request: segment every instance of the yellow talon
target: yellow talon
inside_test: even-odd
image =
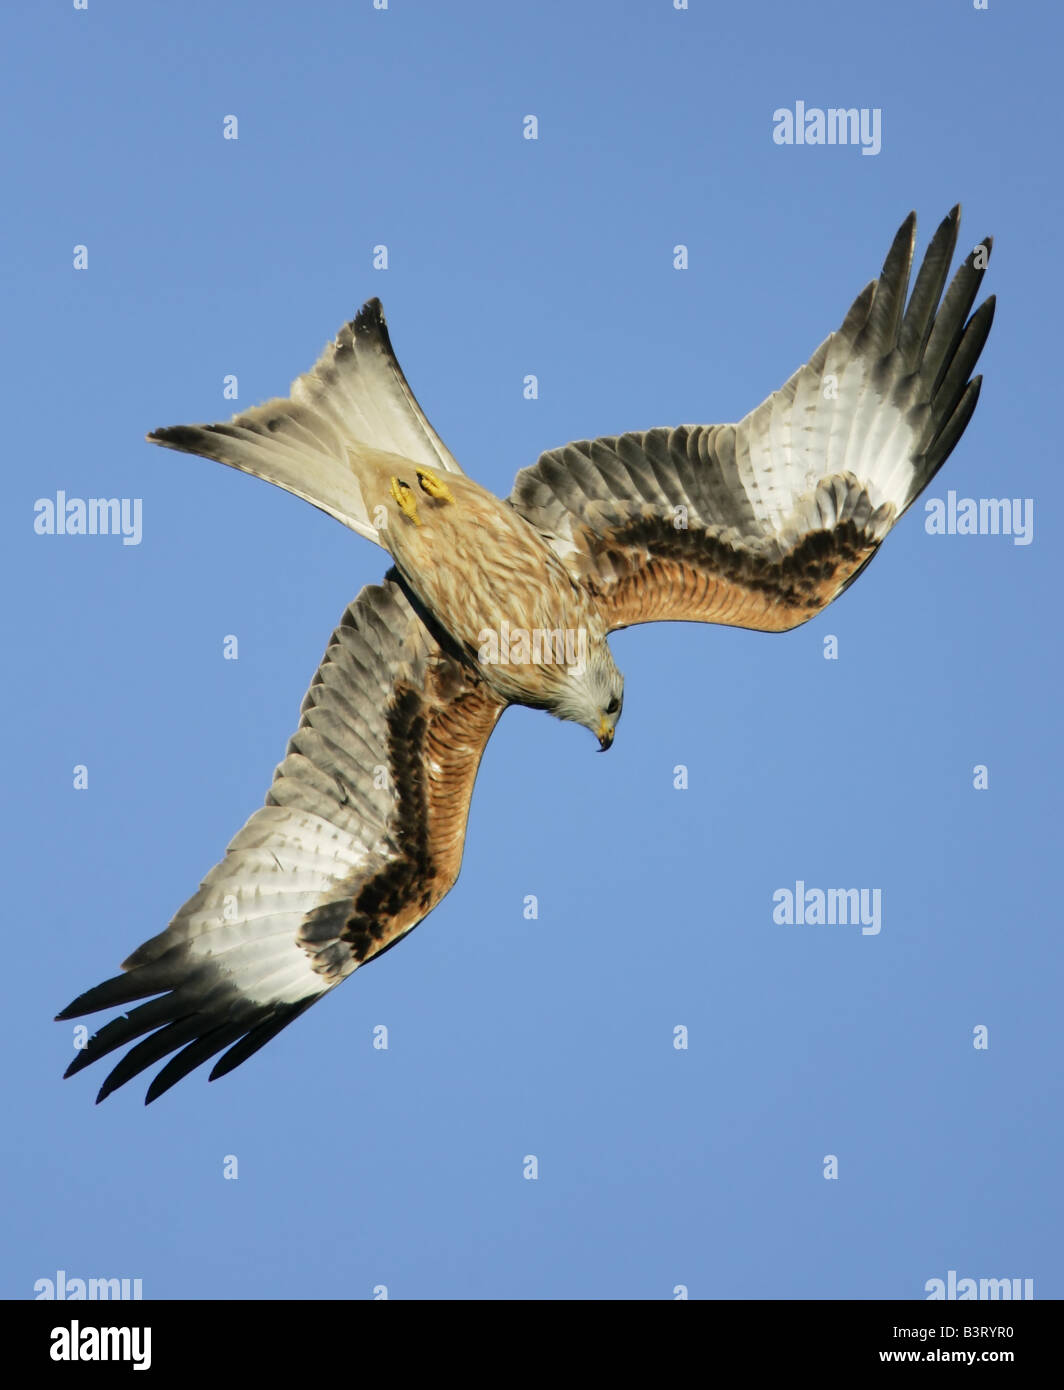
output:
[[[422,490],[435,499],[454,504],[454,498],[447,486],[433,473],[427,470],[417,469],[417,477]]]
[[[394,475],[391,480],[391,494],[403,512],[407,516],[418,526],[422,524],[417,512],[416,500],[409,485]]]

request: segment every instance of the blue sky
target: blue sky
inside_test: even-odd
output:
[[[140,4],[91,2],[5,14],[5,311],[8,840],[3,1181],[2,1294],[25,1299],[41,1277],[140,1277],[146,1298],[315,1297],[620,1298],[919,1298],[934,1277],[1033,1277],[1036,1297],[1062,1297],[1058,725],[1060,196],[1057,103],[1060,15],[998,3],[780,4],[434,3]],[[919,211],[919,247],[957,199],[965,250],[990,231],[997,240],[985,291],[1000,297],[975,421],[926,496],[1032,498],[1035,538],[927,535],[918,501],[856,585],[814,622],[782,637],[685,624],[629,629],[611,644],[626,677],[625,715],[608,758],[584,731],[519,708],[506,713],[482,764],[457,888],[401,947],[330,995],[245,1066],[214,1085],[199,1071],[146,1110],[143,1078],[94,1108],[102,1068],[62,1083],[73,1032],[51,1016],[165,925],[263,797],[328,638],[347,602],[386,568],[382,553],[295,498],[211,463],[150,448],[148,428],[223,417],[286,389],[368,296],[382,297],[399,358],[429,418],[472,476],[504,495],[516,470],[564,441],[662,424],[736,419],[779,385],[839,322],[911,207]],[[881,110],[882,150],[775,145],[772,112],[796,103]],[[57,494],[142,499],[142,541],[34,534],[34,502]],[[879,888],[883,930],[775,924],[772,894],[796,884]]]

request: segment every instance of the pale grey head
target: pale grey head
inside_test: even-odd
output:
[[[614,662],[605,637],[587,642],[586,659],[569,665],[559,691],[548,707],[556,717],[578,723],[589,729],[599,741],[600,751],[605,751],[611,746],[623,706],[624,677]]]

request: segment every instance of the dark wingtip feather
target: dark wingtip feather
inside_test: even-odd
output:
[[[274,1015],[252,1029],[216,1063],[209,1076],[210,1081],[219,1079],[240,1065],[298,1017],[314,1002],[314,997],[292,1004],[278,1006]]]
[[[112,994],[111,988],[124,978],[116,977],[82,993],[55,1016],[55,1021],[65,1021],[114,1006],[121,1002],[127,1002]]]
[[[143,969],[135,973],[126,973],[113,977],[86,991],[77,997],[56,1016],[56,1021],[63,1021],[127,1004],[171,989],[173,980],[161,977],[161,970],[150,971]]]
[[[951,415],[939,431],[927,452],[925,466],[930,470],[927,476],[933,476],[950,455],[966,429],[978,402],[983,378],[980,374],[968,383]]]
[[[959,204],[940,223],[932,237],[918,271],[913,290],[900,327],[898,345],[911,370],[915,368],[926,345],[946,281],[956,244],[959,227]]]
[[[867,283],[851,305],[838,331],[841,336],[848,341],[854,342],[867,320],[877,283],[874,279]]]
[[[870,348],[879,356],[888,352],[896,339],[907,295],[915,247],[916,213],[911,211],[897,231],[884,260],[867,319],[861,331],[857,345],[863,350]]]

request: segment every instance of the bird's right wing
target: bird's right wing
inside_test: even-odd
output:
[[[504,706],[464,662],[442,645],[392,572],[383,585],[367,587],[347,609],[303,702],[301,722],[277,771],[264,807],[255,812],[166,930],[145,943],[122,964],[124,973],[82,994],[58,1016],[63,1020],[161,995],[109,1022],[77,1053],[67,1076],[148,1033],[108,1075],[98,1099],[172,1052],[178,1052],[155,1077],[145,1099],[153,1100],[206,1059],[228,1048],[211,1073],[211,1080],[232,1070],[347,975],[397,942],[424,918],[452,886],[460,868],[469,803],[483,749]]]

